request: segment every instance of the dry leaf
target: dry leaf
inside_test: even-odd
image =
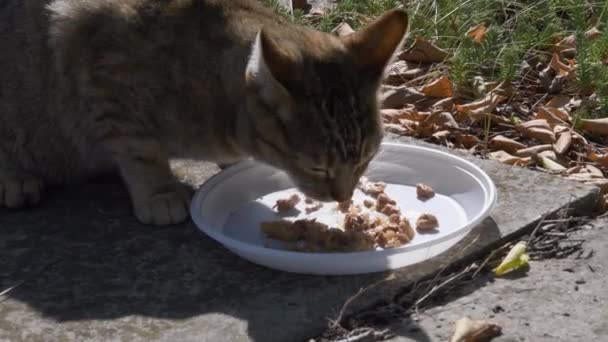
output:
[[[526,148],[526,145],[509,138],[505,137],[501,135],[497,135],[489,141],[489,145],[492,149],[499,150],[503,150],[509,153],[514,153],[519,150]]]
[[[458,133],[455,137],[455,144],[459,146],[461,146],[467,149],[468,149],[472,148],[477,145],[481,142],[477,136],[469,134],[464,134]]]
[[[529,166],[532,162],[532,158],[528,157],[523,158],[511,155],[504,151],[497,151],[489,153],[490,158],[498,161],[504,164],[519,166]]]
[[[450,97],[448,98],[442,99],[438,101],[432,105],[432,109],[436,110],[451,111],[454,106],[454,99]]]
[[[388,69],[387,76],[384,82],[388,84],[400,85],[404,83],[404,81],[413,79],[423,75],[427,72],[426,68],[422,68],[405,61],[397,61],[391,65]]]
[[[496,94],[489,93],[485,98],[466,104],[460,105],[456,105],[456,110],[460,112],[467,113],[475,112],[480,113],[491,113],[495,109],[498,104],[507,98]]]
[[[555,143],[555,135],[552,130],[548,123],[546,119],[537,119],[524,122],[516,126],[515,129],[519,131],[524,136],[538,140],[543,143]]]
[[[588,156],[589,159],[596,162],[600,165],[604,167],[608,167],[608,153],[606,154],[596,154],[595,152],[591,152]]]
[[[546,104],[545,107],[560,108],[564,107],[570,103],[571,102],[571,98],[567,96],[560,95],[552,97]]]
[[[422,122],[417,131],[417,134],[424,136],[429,136],[433,135],[436,131],[441,130],[445,130],[456,129],[459,127],[450,112],[444,112],[438,111],[433,113],[423,122]]]
[[[527,253],[527,243],[524,241],[520,241],[513,246],[502,261],[493,271],[496,276],[500,276],[512,271],[516,270],[522,267],[527,265],[529,260],[529,256]]]
[[[538,164],[543,168],[550,171],[565,171],[566,169],[565,167],[554,160],[542,154],[543,153],[548,152],[550,151],[545,151],[543,152],[538,154],[533,157],[534,158],[535,158]]]
[[[551,144],[546,144],[542,145],[538,145],[523,149],[519,150],[515,153],[516,156],[523,157],[532,157],[544,151],[550,150],[553,148]]]
[[[580,120],[580,128],[592,134],[601,135],[608,135],[608,118],[601,119],[584,119]]]
[[[487,29],[485,25],[481,24],[475,26],[468,30],[466,34],[477,43],[481,43],[485,38],[487,34]]]
[[[560,52],[567,49],[571,49],[576,47],[576,39],[574,35],[571,35],[564,38],[556,44],[555,43],[554,49],[553,47],[554,52]]]
[[[454,331],[452,337],[450,338],[450,342],[486,342],[502,334],[502,330],[500,326],[487,321],[477,320],[472,320],[466,317],[464,317],[455,322]]]
[[[608,193],[608,179],[591,179],[593,180],[585,181],[585,184],[592,185],[596,186],[596,187],[600,188],[601,192],[603,195]]]
[[[444,98],[453,96],[453,92],[452,85],[447,76],[443,76],[423,86],[420,91],[427,96],[434,97]]]
[[[558,53],[554,53],[549,65],[558,75],[560,75],[564,76],[568,79],[570,79],[574,77],[574,73],[571,66],[567,65],[560,60],[560,57]]]
[[[384,124],[384,130],[388,132],[400,135],[405,135],[409,133],[408,129],[405,127],[399,124],[394,124],[390,123],[388,124]]]
[[[585,35],[585,37],[591,40],[592,40],[598,37],[603,33],[596,28],[598,27],[592,27],[592,28],[586,31],[584,35]]]
[[[381,109],[381,114],[388,122],[397,123],[403,119],[419,122],[426,120],[430,116],[430,112],[420,112],[412,105],[407,105],[403,108],[399,109]]]
[[[567,131],[561,132],[558,137],[557,141],[553,146],[554,151],[559,154],[562,155],[566,153],[570,147],[572,143],[572,135],[570,131],[569,130]]]
[[[399,59],[412,62],[431,63],[438,63],[443,61],[447,58],[448,54],[446,51],[441,49],[435,45],[427,41],[421,37],[416,37],[414,44],[408,49],[404,51],[399,54]]]
[[[407,104],[416,102],[424,98],[424,94],[423,94],[412,88],[409,88],[405,86],[401,86],[390,89],[383,93],[381,97],[382,104],[382,108],[400,108]]]
[[[551,124],[561,124],[572,121],[567,112],[561,109],[550,107],[540,106],[535,116],[535,119],[543,119],[547,120]]]
[[[350,34],[355,32],[350,26],[348,23],[344,22],[343,22],[338,25],[338,26],[334,28],[331,32],[332,33],[338,36],[346,36]]]

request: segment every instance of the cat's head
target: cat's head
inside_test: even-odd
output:
[[[277,34],[261,30],[256,37],[246,72],[247,95],[245,99],[252,121],[251,132],[254,137],[252,151],[254,158],[263,161],[286,171],[301,191],[308,196],[325,201],[333,200],[340,201],[350,199],[359,179],[378,150],[383,136],[382,124],[379,116],[378,91],[387,65],[402,42],[407,31],[408,17],[404,11],[394,10],[385,14],[362,30],[343,37],[339,37],[311,30],[298,29]]]

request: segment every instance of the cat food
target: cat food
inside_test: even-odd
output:
[[[337,208],[340,212],[345,213],[349,212],[349,210],[353,202],[352,200],[349,200],[341,202],[338,203]]]
[[[273,208],[276,208],[279,213],[283,213],[284,212],[289,211],[295,208],[297,204],[301,201],[301,199],[297,194],[293,194],[292,196],[287,199],[281,199],[277,200]]]
[[[305,198],[305,203],[308,204],[314,204],[316,201],[315,200],[308,197]]]
[[[377,247],[386,248],[393,248],[401,246],[410,242],[415,234],[408,220],[397,212],[393,212],[386,216],[380,215],[373,217],[360,206],[349,203],[348,210],[345,216],[343,229],[333,228],[314,220],[297,220],[293,222],[282,220],[262,223],[262,230],[268,237],[282,241],[291,243],[294,250],[306,252],[343,252],[369,250]],[[399,211],[394,205],[388,204],[384,208],[392,207]]]
[[[382,182],[371,182],[365,177],[361,177],[361,178],[358,184],[358,188],[365,194],[370,196],[375,197],[383,193],[386,187],[386,183]]]
[[[370,199],[366,199],[363,201],[363,205],[367,208],[372,208],[375,204],[376,203],[372,200]]]
[[[396,201],[393,200],[383,193],[379,193],[377,197],[376,206],[376,211],[381,212],[386,205],[396,205]]]
[[[311,205],[306,207],[305,210],[306,214],[309,214],[318,210],[322,208],[323,206],[324,205],[320,202],[316,202]]]
[[[434,229],[438,227],[439,226],[437,218],[432,214],[426,213],[419,216],[416,222],[416,229],[420,231],[429,231]]]
[[[432,198],[435,194],[434,189],[428,185],[422,183],[418,183],[416,186],[417,197],[424,200]]]

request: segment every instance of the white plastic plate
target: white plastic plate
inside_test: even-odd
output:
[[[307,253],[288,250],[282,243],[265,237],[260,228],[260,222],[282,218],[272,208],[276,200],[297,192],[289,178],[284,172],[263,164],[252,161],[241,162],[217,174],[202,185],[195,195],[191,205],[191,216],[198,228],[236,254],[252,262],[282,271],[307,274],[330,275],[363,274],[399,268],[424,261],[443,252],[458,242],[489,214],[496,201],[496,189],[490,178],[474,164],[453,155],[428,148],[392,143],[383,143],[379,153],[370,165],[366,175],[372,181],[382,181],[387,183],[386,193],[396,201],[403,214],[414,224],[417,217],[423,213],[432,213],[438,218],[440,226],[435,234],[416,234],[414,240],[402,247],[359,252],[339,253]],[[296,207],[302,210],[287,219],[316,218],[321,222],[339,224],[342,216],[336,209],[336,203],[325,203],[322,209],[308,215],[304,213],[304,200]],[[415,187],[417,183],[429,184],[437,194],[427,201],[417,200]],[[360,202],[364,195],[357,191],[354,197],[355,203]]]

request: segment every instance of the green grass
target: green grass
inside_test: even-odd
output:
[[[539,63],[546,65],[552,56],[549,49],[558,38],[574,34],[577,38],[576,70],[577,78],[565,93],[585,96],[595,93],[597,100],[584,109],[586,116],[608,117],[608,67],[601,62],[608,60],[608,1],[568,0],[387,0],[340,0],[334,10],[317,20],[310,20],[300,12],[290,15],[282,10],[282,14],[297,22],[327,32],[342,22],[346,22],[356,29],[388,10],[399,7],[408,10],[411,22],[410,27],[409,44],[417,36],[421,36],[450,52],[450,59],[439,67],[449,75],[461,96],[469,93],[473,86],[472,82],[477,75],[488,81],[529,82],[530,70],[534,70]],[[481,23],[488,27],[488,34],[481,44],[475,43],[465,34],[472,27]],[[592,40],[585,38],[584,32],[594,26],[603,32],[601,36]],[[277,8],[276,0],[263,0]]]

